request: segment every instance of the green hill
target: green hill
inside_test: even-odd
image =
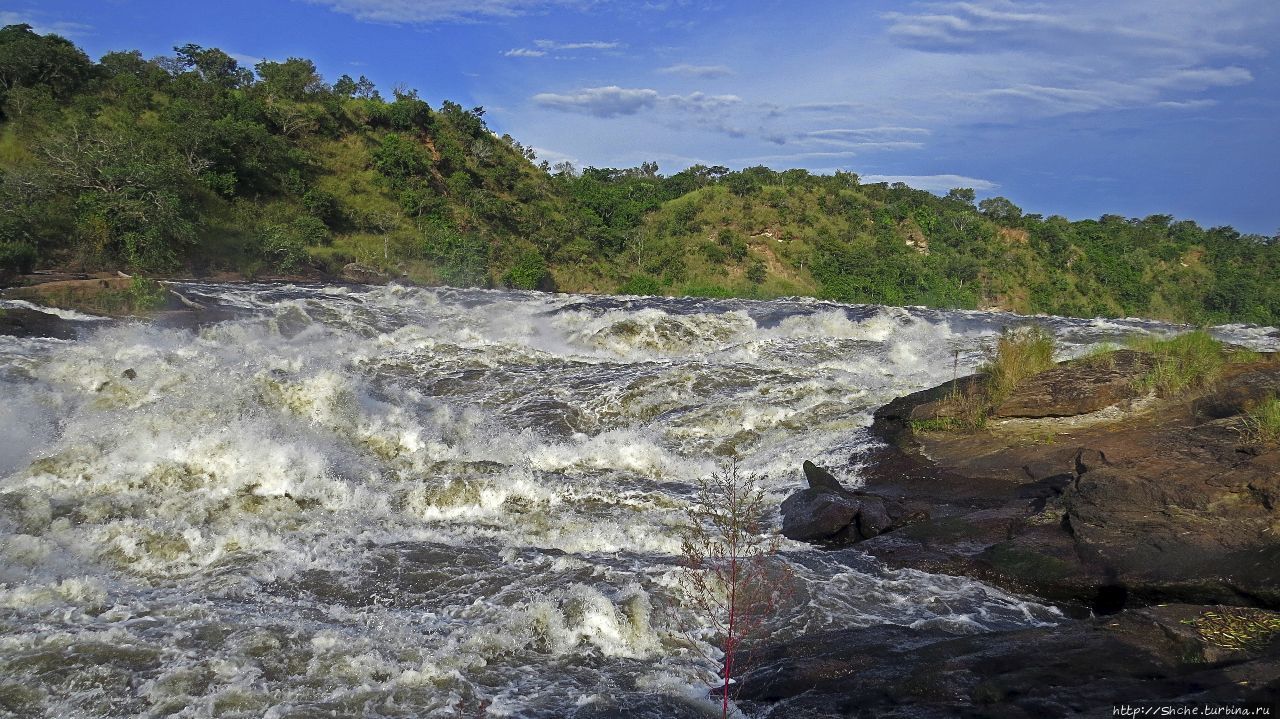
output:
[[[901,185],[861,184],[856,175],[697,166],[665,177],[654,163],[626,169],[551,167],[514,139],[489,131],[482,108],[466,109],[449,101],[434,109],[408,89],[384,98],[368,79],[343,76],[329,85],[306,59],[259,63],[251,71],[220,50],[184,45],[172,57],[144,58],[137,52],[110,53],[95,63],[67,40],[19,25],[0,29],[0,274],[28,271],[35,266],[83,269],[125,268],[146,273],[334,274],[351,261],[428,283],[589,291],[761,297],[810,295],[846,301],[1005,309],[1073,315],[1137,315],[1192,322],[1245,321],[1280,325],[1280,248],[1272,237],[1243,236],[1228,227],[1208,229],[1166,216],[1075,221],[1024,214],[1004,197],[975,202],[974,192],[960,188],[943,198]]]

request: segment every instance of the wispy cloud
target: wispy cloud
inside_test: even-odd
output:
[[[563,42],[544,39],[534,40],[534,48],[514,48],[501,53],[508,57],[539,58],[546,57],[553,52],[568,52],[585,50],[594,51],[607,51],[625,47],[624,43],[594,40],[575,42]]]
[[[836,139],[853,139],[876,138],[888,136],[908,135],[913,136],[926,136],[932,134],[930,129],[919,127],[883,126],[860,128],[836,128],[815,130],[804,133],[806,137]]]
[[[517,17],[545,11],[559,7],[581,7],[589,4],[584,0],[306,0],[314,4],[321,5],[364,21],[398,24],[423,24]]]
[[[616,86],[585,88],[568,94],[552,93],[540,93],[533,96],[533,101],[541,106],[561,111],[579,113],[604,118],[633,115],[645,109],[655,107],[660,96],[656,90],[643,88],[624,88]]]
[[[228,55],[234,59],[241,67],[248,68],[253,68],[259,63],[263,62],[264,58],[251,55],[228,51]]]
[[[875,183],[886,182],[890,183],[901,182],[911,187],[932,192],[945,192],[952,188],[967,187],[975,190],[986,191],[997,189],[999,185],[993,181],[954,174],[938,174],[936,175],[864,175],[860,178],[863,183]]]
[[[697,65],[680,63],[661,68],[657,71],[662,74],[677,75],[704,78],[713,78],[726,77],[734,74],[728,66],[722,65]]]
[[[719,113],[742,102],[741,98],[734,95],[710,95],[700,92],[695,92],[685,95],[663,95],[656,90],[648,88],[624,88],[614,85],[602,87],[585,88],[569,93],[540,93],[532,97],[533,101],[541,106],[557,110],[608,118],[636,114],[644,110],[663,109],[702,115]]]
[[[73,39],[82,37],[89,34],[93,30],[92,26],[76,22],[56,20],[47,20],[43,18],[44,13],[23,13],[11,11],[0,11],[0,26],[23,24],[31,25],[33,31],[39,34],[54,34]]]
[[[595,40],[591,41],[573,42],[561,42],[543,39],[539,39],[534,42],[535,46],[544,50],[580,50],[584,49],[593,50],[605,50],[616,49],[623,46],[621,43]]]

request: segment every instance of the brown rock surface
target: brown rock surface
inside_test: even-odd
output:
[[[1159,403],[1108,421],[1078,422],[1047,419],[992,422],[982,431],[912,433],[909,419],[917,406],[935,400],[944,387],[898,399],[878,411],[874,430],[891,444],[868,464],[864,492],[927,506],[932,519],[866,540],[859,547],[894,565],[973,576],[1056,601],[1077,602],[1102,611],[1163,601],[1218,602],[1280,609],[1280,449],[1249,445],[1241,431],[1241,416],[1213,417],[1248,406],[1273,392],[1280,381],[1280,362],[1266,361],[1230,366],[1214,390]],[[1070,385],[1070,368],[1059,368],[1046,387]]]
[[[1105,360],[1087,361],[1064,364],[1033,377],[1018,386],[1006,400],[994,409],[992,416],[999,418],[1032,418],[1077,416],[1097,411],[1131,401],[1139,396],[1134,383],[1151,368],[1150,356],[1130,350],[1120,350],[1108,355]]]

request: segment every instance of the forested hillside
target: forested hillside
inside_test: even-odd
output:
[[[1244,236],[1228,227],[1208,229],[1166,216],[1075,221],[1025,214],[1003,197],[975,202],[974,191],[958,188],[943,198],[901,185],[861,184],[856,174],[697,166],[664,177],[654,163],[628,169],[550,167],[511,137],[490,132],[481,109],[446,101],[432,108],[410,88],[395,88],[387,98],[364,77],[324,81],[311,61],[296,58],[244,68],[222,50],[183,45],[170,57],[145,58],[138,52],[113,52],[94,62],[67,40],[16,24],[0,31],[0,275],[43,267],[128,270],[158,274],[233,272],[243,275],[335,273],[352,260],[421,282],[584,291],[769,297],[797,293],[854,302],[1010,309],[1071,315],[1133,315],[1194,322],[1244,321],[1280,325],[1280,245],[1274,237]]]

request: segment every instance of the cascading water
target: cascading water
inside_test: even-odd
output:
[[[62,315],[84,326],[78,341],[0,337],[0,709],[21,716],[586,716],[620,707],[664,717],[675,707],[707,706],[704,678],[716,669],[695,646],[706,638],[677,592],[681,530],[696,483],[732,451],[763,483],[773,505],[802,484],[798,465],[810,458],[855,485],[871,410],[896,396],[973,369],[1003,326],[1037,322],[1054,331],[1067,356],[1133,332],[1173,329],[1143,321],[1094,321],[842,305],[803,300],[761,302],[601,297],[484,291],[191,284],[178,289],[226,318],[194,330]],[[772,639],[838,627],[889,623],[971,633],[1060,621],[1057,611],[971,580],[883,568],[854,550],[831,553],[785,542],[799,586],[771,623]],[[1275,350],[1277,340],[1249,327],[1226,327],[1218,334],[1240,344]]]

